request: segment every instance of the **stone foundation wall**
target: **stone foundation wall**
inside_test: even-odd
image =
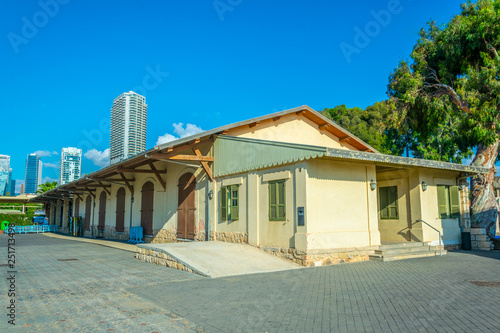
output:
[[[233,243],[243,243],[247,244],[248,242],[248,235],[247,233],[239,232],[212,232],[214,231],[210,232],[210,240],[213,241],[219,241]]]
[[[153,236],[145,236],[143,240],[147,243],[168,243],[177,242],[177,230],[173,229],[167,230],[169,229],[154,229],[153,232]]]
[[[150,249],[142,248],[138,247],[138,249],[136,253],[135,258],[139,260],[167,267],[185,271],[192,273],[196,273],[189,268],[168,255],[166,253]]]
[[[272,247],[259,246],[260,249],[273,255],[299,264],[306,267],[329,265],[333,265],[343,263],[348,263],[365,261],[369,260],[369,255],[374,254],[376,247],[370,247],[359,249],[346,249],[324,250],[305,251],[293,249]]]
[[[489,237],[485,228],[472,228],[470,229],[471,237],[471,244],[472,250],[490,251],[494,249],[494,244]]]

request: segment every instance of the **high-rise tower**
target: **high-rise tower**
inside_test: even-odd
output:
[[[42,162],[39,156],[33,153],[28,155],[26,163],[25,184],[25,194],[34,194],[38,190],[38,186],[41,184],[42,178]]]
[[[13,195],[11,191],[11,184],[12,180],[11,179],[12,170],[10,167],[10,156],[6,155],[0,155],[0,196]]]
[[[67,148],[62,148],[61,158],[60,175],[60,185],[66,184],[78,179],[82,176],[81,175],[82,150],[77,148],[69,147]]]
[[[147,105],[144,96],[131,91],[119,95],[113,102],[113,106],[111,110],[110,141],[110,163],[113,164],[145,151],[146,147],[147,113]]]

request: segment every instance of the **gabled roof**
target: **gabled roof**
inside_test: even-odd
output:
[[[96,179],[100,179],[112,177],[124,177],[118,170],[119,168],[128,169],[133,169],[150,164],[150,163],[156,161],[150,157],[155,154],[170,154],[191,148],[202,143],[213,140],[215,135],[223,135],[226,131],[255,124],[261,121],[272,119],[278,119],[284,116],[294,114],[305,117],[318,125],[318,130],[324,130],[329,132],[338,137],[342,141],[346,142],[355,148],[366,152],[379,154],[378,151],[348,131],[336,124],[308,106],[303,105],[299,107],[266,115],[259,117],[227,125],[190,136],[158,145],[153,148],[115,164],[110,165],[92,173],[84,176],[78,180],[62,185],[35,198],[31,201],[37,201],[43,198],[48,198],[57,199],[53,196],[61,196],[65,193],[76,192],[75,188],[85,188],[85,184],[94,187],[101,185]]]
[[[303,116],[316,123],[319,129],[327,131],[338,137],[342,141],[348,141],[349,145],[350,145],[361,151],[379,153],[376,149],[371,146],[334,122],[306,105],[298,107],[246,120],[220,127],[181,139],[163,144],[155,147],[155,149],[161,150],[191,140],[216,134],[222,134],[226,131],[255,124],[265,120],[276,119],[291,114],[295,114]]]

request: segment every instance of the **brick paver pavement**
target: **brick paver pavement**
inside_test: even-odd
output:
[[[18,277],[16,282],[20,297],[15,329],[28,332],[103,332],[113,330],[117,332],[181,332],[186,331],[235,332],[239,331],[254,332],[498,332],[500,325],[500,287],[478,287],[468,281],[483,281],[500,282],[500,252],[449,252],[447,256],[384,263],[380,262],[367,262],[225,278],[211,279],[135,260],[131,253],[97,245],[50,238],[40,235],[17,235]],[[6,262],[6,236],[0,237],[1,246],[0,263]],[[3,291],[0,297],[1,304],[8,304],[6,281],[0,284]],[[0,332],[7,326],[4,315],[0,325]],[[62,262],[56,259],[79,259]]]

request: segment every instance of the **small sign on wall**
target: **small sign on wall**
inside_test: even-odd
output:
[[[298,220],[298,226],[303,226],[305,225],[304,214],[304,207],[299,207],[297,208]]]

